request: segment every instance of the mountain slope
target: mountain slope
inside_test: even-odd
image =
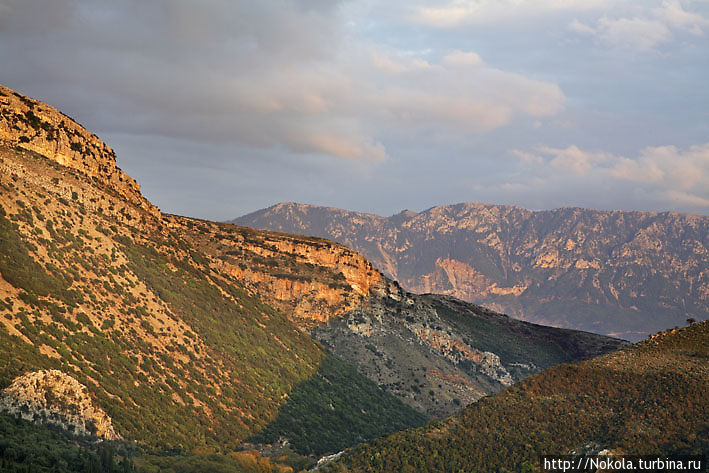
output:
[[[516,320],[481,307],[446,296],[416,295],[403,291],[392,283],[385,297],[373,296],[360,307],[313,330],[313,336],[340,357],[357,364],[364,374],[411,406],[433,417],[452,415],[462,407],[486,395],[496,392],[534,373],[559,363],[587,358],[625,346],[623,341],[589,333],[545,327]]]
[[[605,449],[617,454],[638,455],[707,454],[709,450],[709,402],[705,395],[709,388],[709,322],[701,322],[690,327],[661,334],[632,347],[577,364],[564,364],[535,375],[497,395],[486,398],[469,407],[460,416],[427,425],[424,429],[408,430],[357,448],[345,455],[338,464],[329,466],[325,471],[354,472],[426,471],[431,473],[447,471],[536,471],[541,454],[567,454],[572,451],[593,454]]]
[[[62,426],[90,439],[122,439],[154,452],[227,452],[217,463],[233,464],[229,453],[260,432],[264,440],[286,437],[302,454],[340,448],[422,422],[425,416],[443,415],[548,365],[618,348],[623,342],[605,337],[532,326],[450,298],[411,295],[383,276],[362,255],[339,244],[319,238],[273,233],[162,213],[142,196],[136,183],[117,168],[113,151],[82,127],[51,107],[0,87],[0,355],[0,408],[34,421]],[[168,470],[171,464],[201,464],[201,459],[165,459],[159,455],[142,460]],[[262,465],[249,454],[243,459],[257,469]],[[308,331],[332,349],[330,354]]]
[[[361,252],[378,268],[413,292],[447,294],[537,323],[585,330],[636,340],[662,329],[683,324],[686,318],[706,319],[709,315],[709,217],[673,213],[602,211],[571,208],[534,212],[517,207],[472,203],[435,207],[420,213],[406,211],[388,218],[337,209],[289,203],[285,203],[235,219],[233,223],[259,228],[330,238]]]
[[[322,347],[279,312],[256,297],[237,274],[223,273],[221,261],[199,250],[200,240],[187,230],[199,222],[165,215],[141,196],[137,184],[116,167],[113,151],[76,123],[53,108],[0,87],[0,285],[0,407],[28,418],[53,423],[108,438],[123,438],[152,449],[234,448],[274,419],[294,388],[320,373],[324,355]],[[373,417],[384,432],[419,423],[422,417],[376,386],[366,396],[354,391],[348,410],[371,404],[373,398],[390,407],[386,419]],[[342,274],[338,271],[336,289],[346,306],[354,296],[345,293]],[[344,383],[361,383],[369,381],[354,370]],[[372,431],[351,433],[369,440]],[[331,416],[349,414],[338,408]],[[258,232],[250,231],[251,238],[262,238]],[[104,430],[98,421],[112,427]],[[356,280],[355,270],[347,273]]]
[[[72,375],[91,391],[95,400],[111,417],[120,434],[159,447],[242,440],[275,414],[284,394],[318,368],[322,354],[316,344],[281,315],[251,295],[235,280],[211,272],[203,257],[194,251],[187,241],[174,238],[151,215],[125,201],[117,201],[95,183],[28,152],[0,145],[0,166],[11,166],[19,172],[0,174],[0,255],[0,297],[3,301],[0,334],[0,387],[29,370],[59,369]],[[124,218],[88,210],[90,199],[102,199],[127,209]],[[62,199],[60,190],[69,188],[76,199]]]
[[[298,326],[308,331],[334,354],[356,365],[369,378],[415,409],[435,417],[450,415],[465,405],[553,364],[586,358],[624,346],[625,342],[602,336],[524,323],[486,309],[448,297],[411,294],[380,274],[360,255],[338,244],[318,238],[254,230],[242,227],[170,216],[169,227],[193,242],[215,262],[213,266],[226,274],[235,275],[261,298],[279,308]]]

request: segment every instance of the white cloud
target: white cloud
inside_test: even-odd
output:
[[[574,32],[581,34],[595,34],[596,30],[592,27],[581,22],[575,18],[569,25],[569,29]]]
[[[703,28],[709,26],[709,19],[705,18],[699,14],[685,10],[679,0],[664,0],[659,8],[654,10],[654,15],[672,27],[684,30],[696,35],[703,35]]]
[[[442,63],[446,65],[455,66],[478,66],[484,64],[481,58],[476,52],[466,52],[458,50],[454,50],[443,57]]]
[[[619,0],[449,0],[445,2],[436,2],[432,4],[420,4],[414,7],[409,20],[435,28],[453,28],[470,24],[480,24],[492,22],[500,22],[504,23],[522,21],[527,21],[531,18],[562,12],[583,12],[596,10],[611,6]]]
[[[671,146],[648,147],[640,151],[637,156],[629,157],[606,152],[582,150],[576,146],[558,148],[539,146],[532,152],[515,149],[510,153],[531,168],[534,176],[578,180],[580,188],[584,182],[614,182],[618,185],[634,187],[639,192],[653,196],[656,200],[663,201],[670,206],[689,206],[709,211],[709,143],[701,145],[696,145],[684,150]]]
[[[654,19],[638,18],[629,18],[611,19],[603,16],[598,22],[597,31],[602,41],[607,44],[614,46],[632,48],[642,50],[652,50],[661,44],[669,41],[672,37],[672,33],[665,23]]]
[[[675,33],[687,32],[696,36],[703,36],[704,30],[709,24],[709,19],[696,12],[686,10],[679,0],[663,0],[659,6],[653,7],[649,1],[640,9],[636,8],[633,16],[623,16],[622,12],[614,16],[609,16],[610,12],[605,13],[592,24],[580,22],[576,17],[568,25],[569,30],[582,35],[592,35],[597,37],[599,41],[608,46],[646,51],[656,50],[660,46],[669,42],[676,38]]]
[[[572,173],[578,176],[582,176],[586,175],[598,165],[608,161],[611,157],[606,153],[588,152],[580,150],[577,146],[571,146],[564,149],[545,147],[540,147],[539,150],[542,154],[551,156],[549,163],[551,167],[559,170]]]

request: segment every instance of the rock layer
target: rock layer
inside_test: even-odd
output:
[[[97,137],[70,118],[52,107],[18,93],[0,85],[0,139],[15,146],[35,152],[52,160],[61,165],[78,170],[87,176],[108,185],[118,192],[123,198],[158,217],[160,211],[141,195],[139,184],[116,166],[116,153]]]

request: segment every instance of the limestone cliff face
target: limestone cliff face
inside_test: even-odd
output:
[[[375,266],[413,292],[447,294],[534,322],[592,331],[637,340],[664,328],[685,324],[685,318],[706,319],[709,313],[709,217],[674,213],[603,211],[573,208],[534,212],[519,207],[472,203],[435,207],[420,213],[406,211],[388,218],[330,208],[285,203],[236,219],[234,223],[260,228],[331,238],[363,253]]]
[[[56,425],[80,435],[93,435],[110,440],[116,440],[121,438],[114,428],[110,417],[101,409],[94,405],[86,387],[70,376],[58,370],[42,370],[28,373],[15,379],[11,385],[2,391],[0,399],[0,410],[19,416],[27,420]]]
[[[55,161],[59,164],[76,170],[111,187],[123,198],[155,215],[159,215],[159,210],[142,196],[138,183],[116,166],[116,153],[98,138],[73,120],[52,107],[17,93],[0,85],[0,141],[32,151]]]
[[[420,340],[428,345],[433,349],[456,364],[458,364],[463,361],[469,361],[479,366],[482,372],[491,378],[505,386],[510,386],[514,380],[510,374],[501,363],[499,356],[491,352],[483,352],[472,347],[467,344],[458,336],[444,331],[418,325],[413,327],[413,332],[418,336]]]
[[[274,305],[288,315],[297,325],[306,330],[352,310],[368,298],[370,294],[384,291],[386,284],[381,274],[360,254],[344,246],[327,240],[263,231],[170,215],[163,218],[168,228],[183,232],[201,249],[214,258],[212,264],[215,269],[234,277],[251,289],[262,299]]]

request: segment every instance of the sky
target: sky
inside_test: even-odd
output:
[[[518,205],[535,210],[571,206],[605,209],[676,211],[709,215],[709,0],[100,0],[0,0],[0,83],[55,106],[98,135],[118,153],[118,165],[141,183],[144,194],[165,212],[224,221],[285,200],[388,215],[407,209],[419,211],[438,205],[473,201]]]

